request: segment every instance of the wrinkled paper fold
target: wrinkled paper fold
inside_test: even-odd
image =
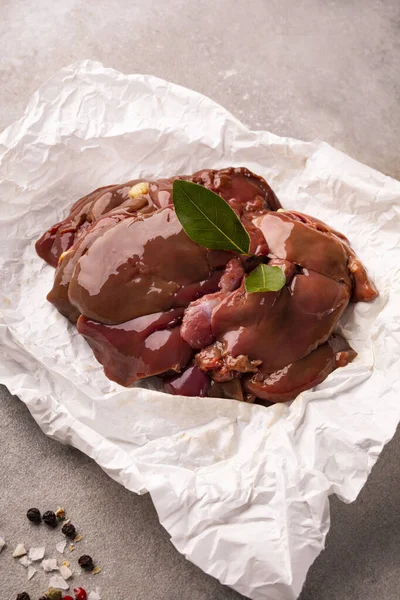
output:
[[[151,76],[122,74],[92,61],[82,61],[57,73],[34,94],[21,120],[10,126],[0,137],[0,259],[2,279],[0,291],[0,380],[24,401],[43,432],[88,454],[114,479],[136,493],[150,492],[161,522],[178,550],[200,568],[253,600],[294,600],[299,594],[309,567],[322,549],[329,526],[329,494],[336,493],[347,503],[355,499],[385,443],[391,438],[400,419],[399,351],[400,341],[400,230],[399,223],[400,183],[363,165],[323,143],[306,143],[260,131],[250,131],[222,107],[200,94]],[[374,303],[350,305],[340,326],[359,356],[352,364],[333,373],[316,390],[305,392],[293,403],[266,408],[229,400],[173,397],[147,387],[126,389],[107,380],[84,340],[44,298],[51,287],[54,271],[35,255],[34,243],[44,230],[65,215],[74,201],[97,187],[134,178],[159,177],[229,166],[246,166],[267,179],[285,207],[311,213],[347,235],[379,288],[380,296]]]

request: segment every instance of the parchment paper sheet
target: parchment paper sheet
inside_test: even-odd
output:
[[[323,547],[329,524],[328,494],[337,493],[346,503],[355,499],[385,443],[391,438],[400,419],[400,321],[399,317],[400,287],[400,183],[363,165],[323,143],[306,143],[260,131],[250,131],[222,107],[200,94],[151,76],[122,74],[92,61],[82,61],[57,73],[34,94],[23,117],[0,135],[0,380],[22,399],[45,433],[88,454],[113,478],[135,493],[150,492],[161,522],[178,550],[206,572],[254,600],[290,600],[298,597],[309,567]],[[360,355],[354,363],[333,373],[319,388],[302,394],[294,403],[266,408],[228,400],[173,397],[147,388],[125,389],[107,380],[86,343],[45,299],[55,272],[35,255],[34,242],[45,229],[65,215],[74,201],[97,187],[134,178],[158,177],[232,165],[248,167],[267,179],[285,207],[307,212],[330,223],[348,236],[376,282],[381,296],[373,303],[350,306],[342,322],[343,332]]]

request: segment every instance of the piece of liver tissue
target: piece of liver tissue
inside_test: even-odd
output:
[[[143,179],[97,189],[74,204],[68,216],[45,232],[36,245],[37,253],[56,269],[54,284],[47,298],[61,313],[70,319],[88,342],[108,377],[127,387],[142,379],[156,375],[164,379],[166,391],[172,394],[221,397],[266,404],[291,400],[303,391],[318,385],[335,369],[352,361],[357,355],[343,338],[334,331],[349,302],[374,300],[378,293],[346,237],[314,217],[294,211],[283,210],[279,201],[264,179],[245,168],[230,167],[222,170],[205,169],[192,175],[155,180]],[[198,245],[186,235],[174,211],[172,200],[173,181],[178,178],[197,183],[220,195],[236,213],[250,236],[250,255],[238,255],[231,251],[209,250]],[[277,266],[285,273],[286,283],[280,291],[248,294],[245,289],[245,277],[261,263]]]

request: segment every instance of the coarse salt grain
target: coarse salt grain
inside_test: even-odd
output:
[[[29,565],[28,570],[27,579],[29,580],[33,578],[37,571],[34,567],[30,566]]]
[[[26,568],[28,568],[31,564],[32,560],[31,562],[28,557],[26,555],[22,557],[17,561]]]
[[[72,571],[67,566],[63,565],[62,565],[59,570],[60,570],[60,573],[64,580],[66,580],[72,577]]]
[[[27,552],[23,544],[18,544],[14,551],[12,555],[14,558],[18,558],[23,556],[27,554]]]
[[[45,554],[45,547],[31,547],[29,551],[29,559],[32,561],[37,561],[42,560]]]
[[[58,570],[59,568],[56,559],[46,559],[42,561],[41,565],[45,572],[49,572],[51,571]]]
[[[96,588],[96,591],[90,591],[88,595],[88,600],[101,600],[100,591],[99,593],[99,588]]]
[[[53,575],[50,579],[49,585],[54,588],[62,590],[68,590],[69,586],[67,582],[59,575]]]
[[[66,547],[68,541],[64,540],[59,542],[56,545],[56,549],[59,553],[63,554],[64,551]]]
[[[0,536],[0,553],[1,553],[3,549],[6,545],[5,539]]]

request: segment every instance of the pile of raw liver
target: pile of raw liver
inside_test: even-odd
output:
[[[208,250],[196,244],[184,232],[172,205],[172,183],[175,178],[152,181],[138,180],[97,189],[74,204],[67,218],[51,227],[35,244],[39,256],[56,268],[54,285],[47,299],[74,324],[91,346],[107,377],[125,386],[154,375],[162,376],[166,392],[183,395],[223,397],[266,403],[290,400],[324,380],[329,373],[353,360],[356,354],[342,337],[332,333],[349,302],[369,301],[377,297],[377,291],[345,237],[317,219],[294,211],[282,211],[279,201],[265,180],[244,168],[229,168],[221,170],[205,170],[180,178],[203,185],[221,196],[237,214],[250,235],[252,257],[243,256],[227,251]],[[245,293],[244,278],[261,262],[280,266],[286,274],[286,284],[279,292]]]

